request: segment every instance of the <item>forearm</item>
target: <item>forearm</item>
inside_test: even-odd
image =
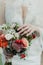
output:
[[[5,22],[1,20],[0,23],[0,25],[4,24]]]
[[[26,6],[22,6],[22,14],[23,24],[24,24],[27,12],[27,7]]]
[[[0,0],[1,5],[0,3],[0,25],[5,23],[5,1],[3,0],[1,2]]]

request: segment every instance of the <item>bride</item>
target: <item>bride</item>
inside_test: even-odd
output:
[[[40,35],[35,39],[31,41],[32,44],[30,48],[27,53],[28,53],[28,58],[27,56],[26,60],[19,59],[17,56],[14,56],[12,60],[12,65],[40,65],[41,60],[41,56],[43,45],[43,39],[42,41],[43,37],[43,30],[41,26],[43,25],[41,25],[42,21],[42,14],[43,16],[42,12],[43,14],[40,4],[41,4],[39,0],[6,0],[5,5],[5,17],[6,23],[12,24],[16,22],[21,26],[18,28],[19,33],[18,31],[19,34],[29,36],[30,35],[35,31]],[[20,30],[20,31],[19,32],[19,30]]]

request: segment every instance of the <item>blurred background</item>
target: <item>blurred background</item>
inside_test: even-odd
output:
[[[5,13],[4,8],[4,0],[0,0],[0,23],[1,25],[4,20],[5,22],[5,17],[3,16],[5,15],[4,11]],[[43,54],[42,52],[41,64],[42,65],[43,65]]]

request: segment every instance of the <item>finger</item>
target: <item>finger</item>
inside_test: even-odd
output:
[[[26,35],[27,36],[28,36],[32,34],[35,30],[31,30],[33,31],[29,31],[31,32]]]
[[[28,27],[23,28],[21,31],[17,32],[20,34],[24,32],[30,28]]]
[[[17,29],[18,31],[25,27],[27,27],[26,23],[25,25],[22,26]]]
[[[30,32],[31,30],[31,28],[29,28],[29,29],[22,33],[21,35],[24,35]]]

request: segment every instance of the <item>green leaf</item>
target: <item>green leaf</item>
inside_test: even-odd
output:
[[[12,65],[12,63],[10,62],[5,62],[5,64],[3,65]]]

